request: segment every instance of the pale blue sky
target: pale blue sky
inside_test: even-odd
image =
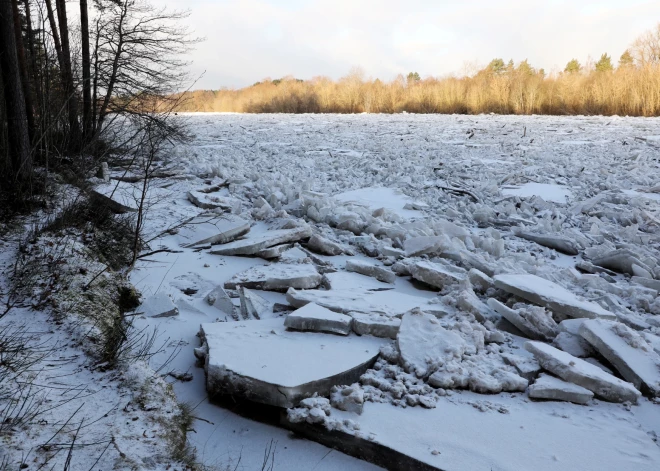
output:
[[[243,87],[267,77],[274,78],[290,75],[304,79],[322,75],[338,78],[346,74],[354,67],[361,67],[367,76],[390,80],[400,73],[418,71],[422,77],[460,74],[473,65],[484,65],[495,57],[512,58],[516,63],[527,58],[534,67],[542,67],[549,71],[561,69],[573,56],[582,62],[608,51],[616,60],[634,38],[660,21],[660,1],[622,0],[526,0],[471,0],[453,1],[431,0],[151,0],[157,3],[191,11],[189,25],[198,35],[207,38],[193,53],[191,71],[196,75],[207,71],[194,88]]]

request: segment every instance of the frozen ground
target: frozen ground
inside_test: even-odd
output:
[[[649,383],[660,380],[660,327],[659,192],[660,148],[651,137],[660,133],[660,119],[582,117],[250,115],[200,114],[180,116],[191,126],[192,142],[173,151],[165,164],[180,176],[153,180],[147,224],[151,250],[170,249],[141,260],[130,278],[144,296],[167,294],[179,310],[175,317],[138,319],[140,325],[157,326],[168,347],[157,362],[180,349],[171,367],[194,375],[192,382],[173,382],[178,398],[193,404],[198,420],[189,436],[203,461],[210,465],[240,464],[238,469],[260,469],[266,447],[276,442],[275,470],[374,469],[372,465],[295,436],[281,428],[250,420],[208,401],[204,370],[196,367],[193,349],[199,347],[200,324],[243,319],[237,293],[229,291],[236,308],[223,310],[209,304],[206,295],[245,270],[269,263],[310,264],[327,277],[325,285],[313,290],[256,291],[266,307],[248,319],[279,319],[310,300],[348,316],[354,311],[380,319],[367,325],[374,333],[386,318],[393,326],[402,325],[400,336],[355,386],[364,394],[363,415],[309,403],[291,411],[290,419],[383,445],[438,469],[556,470],[653,469],[660,467],[660,409],[651,387],[642,387],[638,404],[604,402],[640,395],[620,380],[641,377]],[[250,257],[210,254],[235,245],[182,247],[212,237],[214,229],[176,226],[201,212],[199,195],[207,207],[219,207],[213,217],[230,212],[253,225],[238,246],[259,242],[259,252]],[[542,368],[548,372],[592,390],[597,396],[586,405],[530,401],[525,390]],[[604,338],[617,337],[614,353],[580,335],[580,327],[560,322],[569,318],[598,317],[610,319]],[[523,346],[526,340],[543,340],[584,359],[563,366],[540,358],[541,367]],[[398,275],[393,285],[345,270],[347,260],[360,260]],[[535,275],[553,283],[525,281],[525,293],[515,292],[497,274]],[[587,360],[615,373],[595,375],[613,394],[589,382]],[[493,297],[512,311],[507,316],[524,328],[516,329],[486,302]],[[641,372],[618,371],[616,364],[642,357]],[[335,244],[306,252],[309,233]],[[273,230],[278,230],[276,246],[263,246]],[[605,443],[602,429],[624,438]],[[304,226],[311,231],[304,237],[289,237]],[[211,190],[189,198],[188,191]],[[403,315],[416,306],[421,312]]]

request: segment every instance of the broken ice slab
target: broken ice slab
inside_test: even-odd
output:
[[[322,286],[329,290],[339,290],[362,289],[372,291],[382,291],[395,289],[391,284],[380,282],[374,278],[357,273],[342,271],[332,273],[325,273]]]
[[[453,249],[451,242],[446,236],[420,236],[418,237],[411,237],[405,240],[404,245],[404,249],[406,257],[413,257],[425,254],[437,253],[446,250]]]
[[[279,258],[287,251],[293,248],[293,244],[282,244],[259,251],[256,255],[261,258],[268,260]]]
[[[552,342],[552,345],[561,350],[579,358],[585,358],[593,356],[595,352],[591,346],[583,337],[567,332],[559,332]]]
[[[179,311],[169,296],[161,293],[153,295],[145,299],[137,310],[137,312],[147,317],[155,318],[170,317],[178,315]]]
[[[284,323],[285,327],[295,330],[304,331],[332,333],[342,335],[348,335],[351,330],[352,317],[346,315],[337,313],[313,303],[309,303],[303,307],[298,309],[287,316]]]
[[[512,309],[493,298],[489,298],[487,302],[490,307],[510,322],[529,338],[536,340],[542,340],[549,341],[555,338],[557,334],[557,325],[551,314],[541,307],[525,305],[521,303]]]
[[[222,255],[254,255],[263,250],[278,245],[297,241],[311,237],[311,230],[308,226],[298,227],[299,228],[289,229],[270,230],[259,234],[251,236],[245,239],[234,241],[210,251],[211,254]]]
[[[375,337],[384,338],[396,339],[399,329],[401,323],[401,319],[374,313],[370,314],[354,312],[348,313],[353,319],[352,327],[354,332],[359,335],[370,335]]]
[[[233,315],[234,309],[234,305],[226,291],[222,287],[218,286],[206,296],[206,300],[208,304],[212,306],[229,315]]]
[[[660,397],[660,357],[648,343],[644,337],[621,323],[596,320],[588,320],[583,323],[579,329],[580,335],[585,339],[606,359],[614,366],[624,379],[630,382],[645,395],[656,397]]]
[[[321,284],[322,276],[312,264],[284,264],[274,263],[274,264],[263,266],[256,266],[235,275],[223,285],[225,289],[236,289],[238,285],[251,289],[257,289],[267,291],[280,291],[284,292],[290,288],[301,289],[311,289],[316,288]]]
[[[200,336],[207,348],[205,363],[208,393],[211,397],[220,394],[229,394],[257,402],[285,408],[294,407],[303,399],[317,393],[321,396],[327,396],[334,385],[354,384],[364,372],[374,364],[384,340],[371,337],[350,336],[346,337],[334,336],[318,333],[287,331],[284,325],[284,319],[267,319],[269,320],[201,324]]]
[[[467,347],[466,342],[460,335],[441,326],[437,318],[416,309],[403,315],[397,338],[397,344],[405,370],[421,378],[430,375],[439,367],[451,360],[460,360]]]
[[[654,278],[651,274],[653,270],[640,260],[641,256],[630,250],[626,249],[618,249],[599,257],[593,259],[592,264],[621,273],[625,273],[634,276],[640,276],[648,278]]]
[[[595,395],[607,401],[614,402],[628,402],[636,403],[641,394],[632,384],[621,380],[611,375],[594,365],[544,343],[531,341],[524,344],[525,349],[533,354],[543,368],[566,381],[579,385],[595,393]]]
[[[91,190],[92,201],[106,207],[111,211],[118,214],[123,214],[129,212],[138,212],[139,204],[141,200],[141,189],[129,183],[121,182],[112,182],[98,185]]]
[[[452,265],[446,262],[435,263],[426,261],[421,261],[414,264],[410,267],[411,274],[413,278],[423,282],[436,288],[441,289],[446,285],[452,285],[464,281],[467,277],[467,271],[461,268]]]
[[[190,202],[201,209],[214,209],[219,208],[228,211],[232,210],[237,211],[242,205],[242,201],[232,197],[200,192],[198,191],[189,191],[187,196]]]
[[[555,377],[545,374],[541,374],[534,384],[530,385],[528,389],[528,397],[535,399],[541,399],[571,402],[584,405],[588,403],[594,396],[593,392],[587,389],[572,383],[567,382]]]
[[[320,254],[332,256],[340,255],[350,250],[335,242],[332,241],[319,235],[315,234],[310,239],[307,245],[307,248],[312,251]]]
[[[348,260],[346,263],[346,270],[349,272],[353,272],[374,278],[379,281],[386,283],[393,284],[396,280],[396,274],[387,268],[363,261],[359,260]]]
[[[534,303],[542,306],[556,313],[577,318],[583,317],[588,318],[616,319],[616,316],[594,303],[581,300],[575,295],[558,284],[532,274],[508,274],[506,275],[496,275],[494,279],[496,287]]]
[[[483,397],[473,393],[461,393],[459,397],[439,398],[435,410],[416,407],[398,407],[388,403],[365,402],[361,415],[334,409],[324,425],[283,423],[288,428],[302,436],[361,458],[393,471],[473,471],[477,470],[518,471],[566,471],[570,470],[593,471],[617,470],[656,471],[660,458],[660,451],[647,431],[623,408],[606,404],[588,409],[570,404],[542,404],[529,401],[513,403],[509,394],[488,397],[488,412],[482,412]]]
[[[507,364],[514,367],[519,375],[529,381],[533,381],[539,374],[541,370],[541,367],[535,359],[531,357],[525,357],[509,353],[503,353],[502,356],[503,361]]]
[[[309,290],[301,290],[289,289],[286,294],[287,300],[293,307],[301,307],[312,302],[336,312],[347,314],[351,312],[378,313],[392,317],[399,317],[412,309],[419,307],[437,317],[445,316],[447,312],[445,305],[439,304],[430,304],[428,299],[391,290],[385,291],[373,291],[362,288],[355,289]]]
[[[261,319],[262,315],[272,310],[272,305],[265,299],[249,289],[239,286],[238,289],[240,301],[240,309],[241,317],[246,320],[255,319]]]
[[[237,217],[229,215],[225,216],[221,216],[211,213],[196,216],[177,229],[175,237],[183,247],[193,247],[201,245],[214,244],[224,244],[235,240],[251,231],[249,222]]]
[[[579,249],[577,244],[573,240],[554,235],[538,234],[519,230],[517,231],[514,230],[514,234],[519,237],[536,243],[545,247],[550,248],[565,254],[575,256],[579,254]]]

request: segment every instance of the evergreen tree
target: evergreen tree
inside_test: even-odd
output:
[[[596,71],[601,72],[605,72],[612,71],[614,68],[612,63],[611,58],[607,53],[604,53],[599,60],[595,65],[595,67]]]
[[[418,72],[411,72],[407,75],[407,79],[408,83],[412,83],[419,82],[421,79],[420,74],[419,76]]]
[[[496,75],[500,75],[505,72],[506,67],[504,61],[500,58],[496,58],[491,61],[487,67],[487,71]]]
[[[565,72],[572,74],[578,73],[582,70],[582,66],[581,65],[577,59],[572,59],[572,60],[568,62],[565,68]]]
[[[535,73],[534,69],[529,63],[527,59],[526,59],[520,63],[517,70],[522,74],[525,75],[532,75]]]
[[[634,60],[632,55],[629,50],[626,50],[620,57],[618,66],[619,68],[623,68],[632,67],[634,63]]]

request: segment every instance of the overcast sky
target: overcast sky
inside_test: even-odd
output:
[[[189,27],[205,39],[193,54],[191,71],[196,75],[207,72],[194,88],[212,89],[247,86],[266,77],[275,78],[290,75],[304,79],[320,75],[338,78],[346,74],[354,67],[361,67],[368,77],[390,80],[400,73],[416,71],[423,77],[463,73],[467,64],[486,65],[494,56],[517,62],[527,58],[533,66],[551,71],[562,68],[573,56],[584,63],[589,56],[596,58],[606,51],[616,60],[634,38],[660,21],[660,1],[622,0],[470,0],[454,1],[432,0],[152,0],[153,2],[191,11]]]

